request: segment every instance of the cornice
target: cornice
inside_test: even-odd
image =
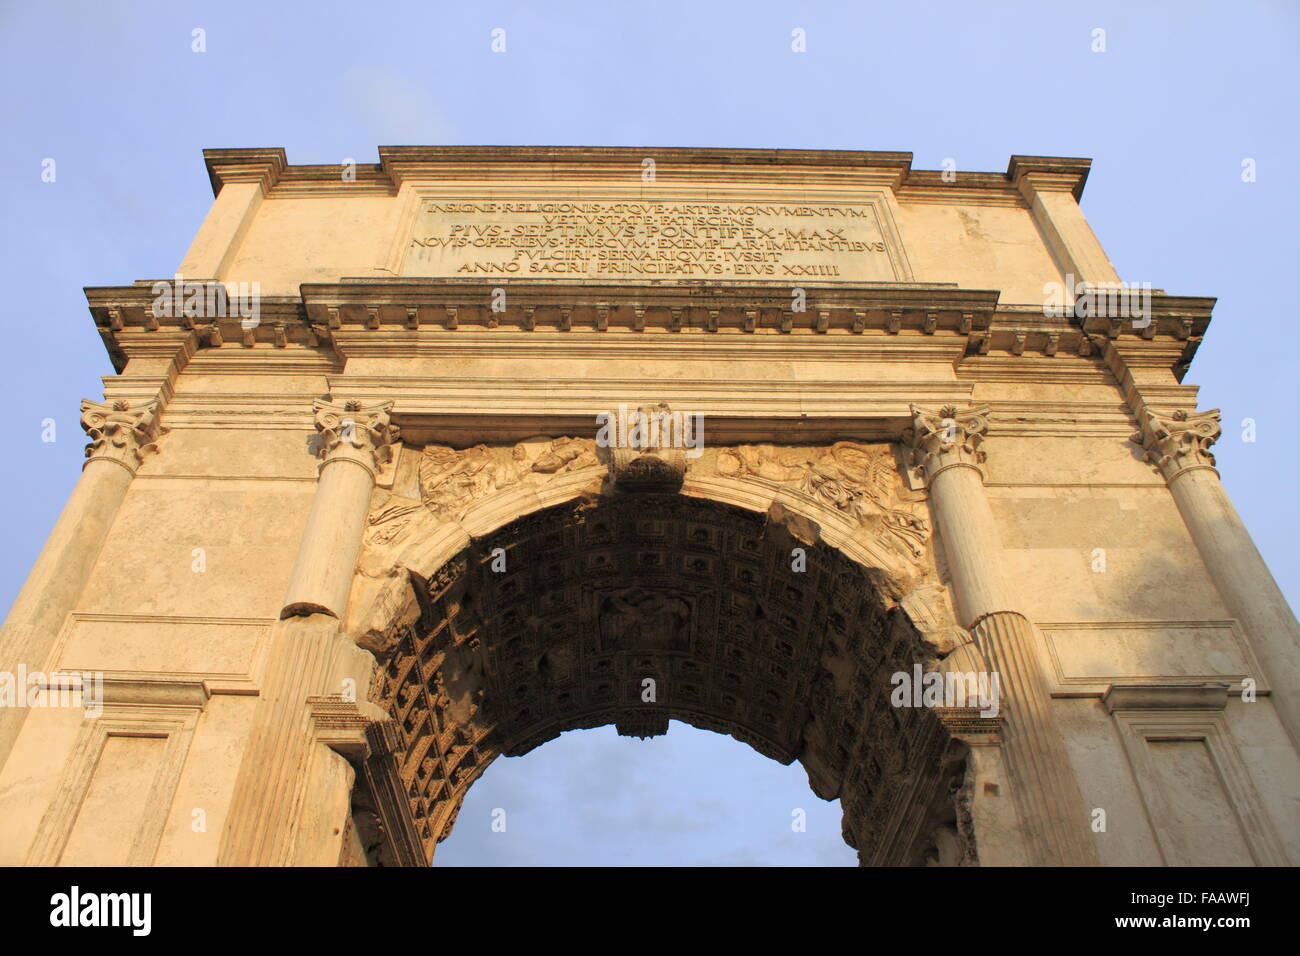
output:
[[[998,298],[997,291],[960,289],[952,284],[886,283],[855,285],[804,285],[804,309],[795,312],[789,285],[679,283],[650,286],[600,285],[587,282],[556,282],[511,284],[447,280],[345,280],[340,283],[302,285],[302,298],[308,321],[325,329],[402,327],[412,329],[475,327],[642,333],[652,329],[669,331],[810,333],[920,330],[924,335],[946,330],[964,333],[988,327]],[[505,292],[502,311],[492,309]]]
[[[645,348],[650,340],[661,357],[723,359],[810,358],[952,363],[966,378],[1064,380],[1096,380],[1103,362],[1122,385],[1131,368],[1167,369],[1180,381],[1207,328],[1215,299],[1151,294],[1149,321],[1045,314],[1041,306],[999,305],[997,290],[968,290],[949,283],[810,284],[804,287],[804,309],[794,311],[789,286],[766,283],[718,284],[688,281],[640,286],[561,281],[489,283],[477,280],[360,278],[301,285],[299,296],[261,297],[259,322],[249,329],[237,314],[215,318],[153,314],[154,283],[145,279],[125,287],[90,287],[85,290],[90,311],[119,373],[132,358],[155,360],[175,355],[223,371],[332,371],[349,356],[421,355],[542,349],[559,356],[603,356]],[[995,357],[1024,360],[1023,368],[989,360]],[[279,350],[283,360],[267,360],[266,350]],[[1054,372],[1051,360],[1072,369]],[[1076,358],[1088,359],[1091,369],[1078,366]]]
[[[559,162],[638,162],[645,157],[654,157],[657,163],[739,165],[889,166],[902,169],[910,168],[914,154],[903,151],[815,150],[793,149],[686,147],[519,146],[378,146],[381,165],[389,166],[402,162],[524,162],[553,164]]]
[[[958,173],[956,181],[946,182],[935,176],[935,181],[927,182],[919,176],[909,176],[907,182],[896,189],[895,194],[900,204],[904,206],[916,204],[1000,206],[1015,208],[1027,208],[1028,204],[1019,191],[1004,183],[996,188],[985,182],[977,184],[970,181],[975,177]]]
[[[1023,191],[1026,181],[1036,189],[1057,189],[1069,191],[1077,201],[1081,198],[1091,164],[1091,159],[1077,158],[1013,155],[1010,159],[1005,179]]]
[[[1078,320],[1084,330],[1092,334],[1103,335],[1110,339],[1131,338],[1151,339],[1164,332],[1184,341],[1199,341],[1206,333],[1217,298],[1211,297],[1176,296],[1153,291],[1150,295],[1150,322],[1142,326],[1132,317],[1089,316]]]
[[[911,152],[885,151],[663,147],[452,146],[380,146],[378,163],[353,165],[345,181],[343,166],[334,164],[289,165],[283,148],[210,149],[203,152],[215,195],[226,182],[261,182],[265,191],[280,185],[285,195],[303,195],[313,190],[359,194],[394,193],[404,181],[415,179],[498,178],[497,171],[509,170],[518,179],[554,178],[563,173],[600,179],[609,171],[618,179],[639,178],[643,161],[649,157],[656,163],[656,176],[676,180],[711,178],[719,181],[752,182],[758,179],[817,178],[868,174],[872,181],[912,193],[916,201],[926,201],[929,193],[946,188],[965,194],[984,193],[1010,203],[1026,176],[1034,176],[1048,188],[1053,181],[1080,197],[1091,161],[1084,159],[1012,155],[1007,172],[959,172],[953,182],[940,170],[913,170]]]
[[[214,196],[218,194],[226,183],[237,182],[256,182],[261,184],[264,193],[271,189],[288,167],[285,150],[281,147],[264,148],[204,149],[203,154]]]
[[[913,155],[908,152],[628,147],[455,146],[445,147],[379,147],[380,166],[396,189],[406,180],[440,178],[459,169],[468,170],[473,178],[498,178],[494,171],[508,170],[512,178],[524,179],[577,177],[639,182],[644,160],[653,159],[657,181],[705,179],[726,182],[751,182],[757,179],[817,179],[852,172],[871,172],[871,179],[883,185],[897,184],[909,171]]]
[[[416,332],[470,328],[644,333],[650,330],[790,334],[863,333],[872,328],[892,334],[914,330],[929,335],[942,331],[968,332],[987,328],[998,300],[997,291],[961,289],[952,284],[890,283],[804,287],[804,310],[794,311],[789,285],[679,283],[640,287],[561,282],[521,284],[457,280],[346,279],[339,283],[302,285],[300,297],[261,297],[259,324],[247,329],[238,315],[203,317],[153,314],[153,282],[141,281],[126,287],[92,287],[85,290],[90,310],[119,369],[139,350],[150,347],[149,335],[192,333],[200,348],[239,342],[247,347],[303,345],[315,348],[332,341],[335,331],[401,329]],[[492,308],[506,291],[504,309]]]

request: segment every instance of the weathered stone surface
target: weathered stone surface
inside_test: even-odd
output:
[[[733,736],[778,761],[800,761],[817,796],[842,801],[844,836],[867,865],[1299,863],[1300,628],[1221,487],[1210,450],[1220,427],[1183,379],[1206,330],[1214,300],[1153,294],[1143,323],[1073,306],[1068,288],[1119,280],[1078,207],[1087,161],[1015,156],[1005,174],[968,174],[951,184],[896,153],[658,150],[653,198],[640,178],[641,150],[393,147],[345,186],[330,166],[291,169],[281,150],[209,150],[216,201],[164,298],[196,309],[160,309],[153,281],[86,290],[92,317],[118,373],[81,412],[90,440],[84,473],[0,633],[0,864],[424,865],[451,830],[467,790],[494,758],[525,753],[568,729],[609,724],[632,738],[665,734],[673,718]],[[58,706],[18,706],[16,675]],[[664,422],[662,431],[608,429],[631,414]]]

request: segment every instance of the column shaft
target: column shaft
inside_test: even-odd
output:
[[[8,615],[0,640],[0,668],[14,673],[22,663],[29,672],[43,668],[62,624],[79,600],[132,479],[131,471],[112,460],[89,461]],[[0,766],[4,761],[18,734],[27,711],[26,707],[0,708]]]
[[[324,612],[342,620],[359,555],[374,479],[373,472],[362,464],[346,457],[326,463],[321,469],[318,487],[297,556],[281,617]]]
[[[1036,637],[1031,623],[1018,612],[992,612],[979,619],[971,630],[992,672],[999,674],[1000,701],[1004,719],[1002,736],[1019,803],[1025,810],[1026,833],[1036,864],[1080,865],[1098,862],[1089,837],[1088,818],[1064,744],[1051,713],[1052,702],[1043,679],[1035,647]]]
[[[1143,405],[1136,410],[1140,431],[1131,440],[1145,448],[1146,456],[1163,475],[1196,546],[1228,609],[1242,626],[1272,688],[1274,708],[1294,745],[1300,746],[1300,710],[1296,707],[1300,688],[1300,626],[1224,490],[1209,449],[1221,434],[1219,409],[1196,413],[1179,408],[1166,418]]]
[[[294,851],[294,825],[310,762],[313,732],[309,697],[339,693],[346,664],[346,643],[342,638],[339,621],[321,614],[278,621],[273,627],[260,697],[238,776],[218,860],[220,866],[283,866],[291,864]]]
[[[1003,574],[999,545],[991,553],[988,545],[999,541],[995,523],[979,470],[969,466],[955,465],[944,469],[935,475],[930,484],[930,493],[945,550],[951,577],[959,623],[968,628],[982,615],[992,612],[1011,610],[1014,606],[1010,587]]]
[[[134,405],[124,401],[101,403],[83,401],[81,423],[91,438],[82,474],[8,615],[0,635],[0,667],[15,673],[21,663],[30,671],[42,669],[66,617],[77,606],[129,486],[144,455],[156,450],[154,442],[159,434],[157,401]],[[27,713],[26,707],[0,709],[0,767],[4,764],[18,736]]]
[[[1293,742],[1300,746],[1300,632],[1300,625],[1245,527],[1215,471],[1201,468],[1178,473],[1168,485],[1194,542],[1231,614],[1240,622],[1272,688],[1272,703]]]

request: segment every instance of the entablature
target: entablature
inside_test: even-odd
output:
[[[1182,378],[1207,328],[1215,299],[1151,294],[1148,313],[1143,319],[1064,315],[1025,306],[999,306],[997,290],[971,290],[944,283],[881,283],[854,285],[723,284],[685,281],[636,287],[560,281],[487,283],[477,280],[364,279],[302,284],[299,296],[259,297],[255,320],[229,308],[210,309],[223,286],[213,280],[186,282],[185,289],[194,289],[194,308],[183,308],[187,295],[160,310],[155,282],[85,289],[90,310],[118,372],[134,359],[167,360],[178,352],[237,346],[250,349],[312,349],[333,355],[339,364],[356,355],[397,357],[454,351],[511,354],[512,350],[546,348],[556,357],[630,353],[653,341],[654,357],[945,363],[978,379],[990,356],[1030,357],[1022,369],[1030,379],[1044,375],[1043,358],[1078,356],[1103,360],[1122,387],[1149,383],[1138,369],[1159,371],[1173,385]],[[1019,367],[1001,361],[995,374],[1015,377]],[[805,336],[819,341],[795,346]]]

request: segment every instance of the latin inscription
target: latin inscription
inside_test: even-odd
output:
[[[423,201],[405,259],[404,274],[467,277],[596,278],[604,280],[725,279],[793,281],[893,281],[896,277],[875,209],[870,203],[749,203],[613,201]]]

